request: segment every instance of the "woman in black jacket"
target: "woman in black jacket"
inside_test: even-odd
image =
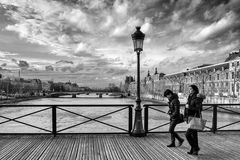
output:
[[[200,117],[200,116],[202,109],[202,104],[204,97],[202,97],[199,95],[199,91],[197,86],[195,85],[190,85],[190,94],[189,94],[186,106],[186,118],[190,117],[188,116],[195,117]],[[191,129],[189,128],[186,132],[186,138],[191,147],[191,150],[188,152],[186,153],[194,155],[198,155],[198,153],[200,149],[198,143],[198,134],[197,130]]]
[[[168,98],[169,102],[169,109],[168,113],[170,116],[170,124],[169,131],[171,135],[171,144],[167,145],[167,147],[176,147],[175,143],[175,139],[177,139],[179,141],[179,145],[177,146],[181,146],[184,141],[184,139],[183,139],[175,132],[175,128],[177,124],[181,121],[180,112],[180,103],[178,97],[178,95],[172,92],[172,91],[168,89],[164,92],[164,96]]]

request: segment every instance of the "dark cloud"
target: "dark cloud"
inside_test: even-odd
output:
[[[78,64],[77,66],[73,67],[69,66],[63,67],[61,67],[61,71],[63,72],[67,72],[74,73],[81,71],[85,69],[83,64]]]
[[[74,68],[78,71],[84,70],[84,64],[79,64]]]
[[[6,73],[11,73],[13,71],[6,69],[5,69],[1,67],[0,66],[0,71]]]
[[[73,56],[82,57],[86,57],[89,58],[87,57],[91,58],[95,58],[96,56],[86,51],[81,51],[73,54],[75,55]]]
[[[114,68],[110,68],[112,69],[108,69],[106,72],[107,75],[116,76],[125,75],[129,73],[129,70],[128,69]]]
[[[16,59],[12,59],[11,61],[16,64],[18,64]]]
[[[16,64],[22,69],[28,69],[29,67],[29,65],[27,61],[22,61],[24,60],[17,61],[16,59],[12,59],[12,62]]]
[[[171,43],[167,45],[167,50],[169,51],[176,50],[178,48],[178,44],[175,44]]]
[[[95,64],[98,66],[106,66],[110,64],[108,61],[106,61],[102,60],[104,61],[99,61]]]
[[[100,0],[102,1],[97,0],[93,0],[89,1],[90,0],[55,0],[65,4],[72,5],[76,6],[77,5],[83,9],[87,9],[93,11],[97,9],[101,9],[108,8],[112,6],[113,6],[114,2],[113,0]]]
[[[46,66],[45,69],[47,71],[54,71],[54,70],[53,66],[49,65],[50,66]]]
[[[141,57],[141,62],[143,69],[151,68],[158,63],[157,58],[162,59],[161,56],[170,57],[159,63],[162,72],[169,73],[181,71],[182,69],[197,66],[203,63],[215,63],[224,61],[225,56],[230,50],[235,49],[239,46],[240,28],[240,0],[131,0],[56,0],[54,1],[45,1],[41,6],[39,2],[30,1],[22,2],[15,1],[16,6],[20,6],[21,8],[11,9],[11,6],[5,7],[9,12],[4,11],[3,14],[8,14],[10,19],[14,20],[14,24],[6,24],[8,27],[7,31],[17,32],[22,39],[28,39],[28,42],[41,44],[42,43],[53,53],[60,56],[67,56],[66,60],[61,60],[50,66],[45,67],[46,71],[53,71],[54,66],[57,71],[69,76],[77,74],[80,78],[80,73],[86,75],[81,77],[85,81],[96,78],[98,79],[110,79],[109,76],[118,76],[135,72],[136,61],[126,55],[134,51],[126,49],[126,45],[132,47],[131,34],[135,24],[139,24],[145,26],[146,38],[144,42],[144,51]],[[25,61],[19,62],[15,59],[11,61],[23,68],[33,68]],[[82,64],[74,64],[69,57],[77,58]],[[50,13],[44,12],[47,7],[43,5],[47,5],[52,7]],[[101,50],[101,48],[114,48],[113,52]],[[116,67],[127,65],[125,69]],[[5,1],[6,4],[14,4],[13,2]],[[122,57],[117,60],[110,57]],[[154,64],[148,59],[153,58]],[[34,40],[34,38],[40,38],[40,40]],[[145,51],[147,56],[143,56]],[[117,50],[121,48],[122,52]],[[122,56],[127,58],[123,60]],[[29,56],[30,52],[25,55]],[[28,50],[32,50],[31,46]]]
[[[164,72],[162,73],[168,74],[185,71],[187,69],[193,68],[204,64],[214,64],[218,63],[223,62],[223,59],[226,59],[228,55],[227,56],[226,51],[222,52],[216,50],[215,53],[210,52],[203,54],[197,54],[197,53],[193,56],[183,57],[174,62],[169,58],[165,59],[162,61],[157,65],[158,67],[159,72]],[[209,58],[210,57],[212,58]]]
[[[3,67],[7,66],[7,63],[3,63],[1,66]]]
[[[64,63],[63,64],[65,63],[66,64],[74,64],[72,61],[62,60],[58,61],[57,60],[56,64],[62,63],[60,64]]]
[[[27,61],[24,61],[20,60],[18,64],[20,68],[25,69],[29,68],[29,65]]]
[[[118,76],[125,75],[129,73],[129,70],[127,69],[116,69],[115,73],[112,75]]]

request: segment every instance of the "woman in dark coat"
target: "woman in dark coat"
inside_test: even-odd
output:
[[[197,86],[195,85],[190,85],[190,94],[189,94],[186,106],[186,110],[185,115],[187,119],[189,116],[194,117],[200,117],[202,109],[202,104],[203,100],[205,97],[199,94],[199,91]],[[197,130],[191,129],[189,128],[186,132],[186,138],[191,147],[191,150],[188,152],[186,153],[193,155],[198,155],[198,153],[200,149],[198,143],[198,134]]]
[[[169,131],[171,135],[171,144],[167,145],[167,147],[176,147],[175,143],[175,139],[177,139],[179,141],[179,145],[177,146],[181,146],[184,141],[184,139],[183,139],[175,132],[175,128],[177,124],[181,121],[180,112],[180,103],[178,97],[178,95],[172,92],[172,91],[168,89],[164,92],[164,96],[168,98],[169,102],[169,109],[168,113],[170,116],[170,124]]]

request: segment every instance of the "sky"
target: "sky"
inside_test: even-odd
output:
[[[0,0],[0,72],[5,75],[18,76],[25,78],[38,78],[42,80],[52,80],[55,82],[71,82],[76,83],[81,86],[100,87],[104,87],[111,83],[119,84],[120,82],[124,82],[126,76],[130,75],[135,76],[137,69],[137,57],[133,50],[133,46],[131,36],[135,31],[135,26],[141,26],[141,31],[146,34],[144,40],[143,51],[140,56],[141,78],[146,77],[148,69],[152,75],[156,67],[159,71],[167,74],[184,71],[189,68],[204,64],[212,64],[224,62],[230,52],[239,50],[240,46],[240,0],[204,0]]]

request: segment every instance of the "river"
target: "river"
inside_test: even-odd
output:
[[[98,98],[97,94],[92,94],[88,95],[78,95],[77,98],[72,98],[69,96],[65,96],[61,98],[45,98],[33,100],[26,101],[17,103],[23,105],[25,104],[30,105],[54,105],[68,105],[75,104],[73,105],[106,104],[135,104],[135,100],[128,98],[115,98],[107,95],[103,95],[103,98]],[[91,107],[88,106],[84,107],[61,107],[77,114],[73,114],[63,110],[57,109],[57,129],[58,131],[70,126],[78,124],[83,122],[89,120],[87,117],[91,118],[95,118],[107,113],[114,112],[122,107]],[[52,127],[52,111],[50,109],[25,117],[17,119],[22,122],[30,124],[51,131]],[[67,130],[61,132],[66,133],[102,132],[122,132],[121,130],[107,126],[104,124],[93,121],[88,122],[83,124]],[[128,130],[128,110],[126,109],[119,112],[105,116],[101,118],[97,119],[98,120],[111,125],[117,126],[126,130]],[[19,132],[24,133],[47,133],[41,130],[30,127],[23,124],[18,123],[11,121],[11,122],[0,124],[0,133],[15,133]],[[0,114],[5,117],[12,118],[18,117],[35,111],[46,108],[47,107],[19,107],[9,108],[5,107],[0,109]],[[152,109],[149,109],[149,129],[156,127],[169,121],[168,115],[163,113],[158,112]],[[229,123],[239,121],[240,117],[239,115],[226,113],[218,113],[218,128]],[[211,128],[212,122],[212,111],[203,111],[203,118],[207,120],[207,126]],[[176,128],[176,130],[186,130],[187,128],[186,123],[180,123]],[[240,129],[240,124],[238,123],[223,129]],[[167,131],[169,126],[167,125],[152,131]],[[166,112],[168,109],[167,105],[166,107],[154,107],[154,108],[162,110]],[[142,104],[148,103],[152,104],[154,102],[144,101],[143,100]],[[7,120],[3,118],[0,118],[0,123]],[[85,118],[82,116],[87,116]]]

